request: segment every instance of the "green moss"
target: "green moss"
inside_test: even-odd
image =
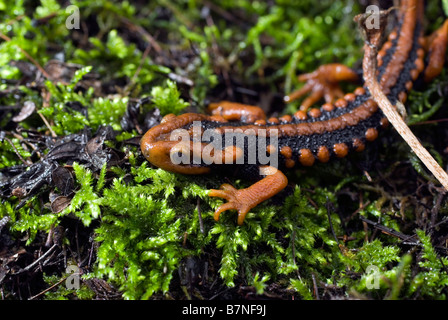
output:
[[[443,101],[437,93],[437,90],[439,90],[440,86],[444,81],[441,79],[446,78],[445,74],[442,74],[441,78],[437,79],[430,84],[429,83],[428,89],[423,92],[417,91],[411,91],[409,101],[409,109],[411,113],[411,117],[407,121],[408,125],[412,126],[413,125],[427,120],[437,112],[442,107]]]
[[[27,1],[8,1],[3,3],[7,9],[0,11],[0,32],[5,35],[9,35],[11,40],[0,43],[0,74],[2,78],[11,79],[16,79],[20,74],[16,68],[8,65],[11,60],[27,60],[24,50],[39,63],[43,65],[52,58],[47,52],[48,46],[61,46],[71,51],[72,43],[65,40],[69,32],[65,25],[65,20],[67,16],[64,9],[55,1],[40,1],[40,6],[35,7],[35,11],[30,11],[30,3]],[[53,18],[48,20],[45,24],[39,25],[34,22],[32,18],[41,18],[51,14],[56,14]]]
[[[313,300],[313,296],[311,291],[310,288],[309,284],[300,279],[291,279],[291,288],[298,292],[301,298],[305,300]]]
[[[180,93],[177,88],[176,84],[172,81],[167,80],[165,87],[157,86],[152,88],[151,92],[152,100],[156,107],[158,107],[163,115],[170,113],[178,114],[181,111],[186,108],[189,104],[180,98]]]
[[[26,239],[26,244],[29,245],[32,243],[39,232],[44,231],[48,232],[53,225],[57,222],[57,215],[50,213],[48,209],[44,208],[38,198],[34,197],[28,201],[28,206],[17,209],[15,208],[20,202],[14,197],[10,201],[6,202],[0,206],[0,217],[2,218],[8,216],[11,220],[12,224],[10,228],[13,233],[17,235],[24,234],[24,238]]]
[[[423,247],[421,259],[418,263],[421,269],[421,271],[412,279],[409,290],[411,294],[417,292],[415,291],[420,290],[423,296],[427,296],[435,299],[446,300],[446,289],[448,285],[448,271],[447,273],[448,259],[445,257],[440,257],[436,252],[431,242],[431,238],[422,230],[418,230],[417,233]]]
[[[79,275],[79,288],[67,288],[66,282],[73,273],[63,274],[62,280],[59,275],[44,275],[44,280],[52,290],[45,292],[45,299],[48,300],[90,300],[94,298],[95,294],[85,282],[81,278]]]
[[[89,106],[89,113],[88,117],[89,123],[92,128],[97,129],[101,126],[111,126],[114,130],[121,131],[122,129],[120,123],[120,121],[124,114],[126,110],[128,99],[126,98],[119,98],[107,99],[100,97],[92,100],[91,106]]]
[[[139,169],[134,171],[134,181],[140,181],[152,178],[152,184],[142,184],[134,183],[126,185],[121,179],[115,179],[112,188],[104,190],[104,196],[101,200],[103,210],[102,217],[103,224],[95,231],[98,235],[96,240],[101,243],[98,252],[98,265],[96,273],[99,276],[106,276],[112,281],[118,283],[124,297],[128,299],[143,299],[148,298],[156,292],[167,292],[174,272],[182,258],[193,252],[182,247],[182,237],[192,220],[191,212],[192,206],[173,202],[173,196],[176,187],[185,187],[188,191],[188,186],[176,179],[174,175],[159,169],[148,169],[144,163]]]
[[[94,66],[96,72],[102,75],[106,75],[113,79],[118,79],[124,77],[131,79],[135,76],[137,76],[136,80],[141,86],[153,80],[154,76],[153,68],[149,60],[142,58],[142,52],[136,50],[135,45],[129,45],[121,38],[117,31],[113,29],[108,32],[106,43],[97,38],[90,38],[89,40],[93,48],[87,51],[78,48],[74,53],[74,57],[72,62],[84,65],[90,65]],[[138,75],[136,70],[139,70]]]
[[[0,141],[0,152],[1,150],[0,159],[1,159],[0,164],[0,169],[11,166],[19,164],[21,161],[17,157],[17,152],[23,160],[30,156],[30,152],[24,149],[20,142],[18,138],[14,138],[9,141],[5,139],[2,141]]]
[[[330,268],[336,262],[331,259],[331,251],[338,246],[335,241],[327,235],[329,224],[326,212],[314,209],[300,194],[300,189],[288,200],[286,208],[280,214],[276,214],[275,209],[269,206],[255,210],[255,216],[250,213],[244,227],[235,226],[233,214],[225,215],[221,223],[214,223],[212,217],[213,212],[210,207],[202,207],[202,215],[207,230],[205,234],[200,231],[197,220],[196,200],[198,196],[217,205],[215,200],[209,199],[206,195],[206,190],[193,183],[185,181],[175,175],[159,169],[150,169],[145,163],[137,169],[133,169],[134,183],[125,185],[120,179],[114,180],[112,188],[104,190],[104,195],[101,199],[103,225],[97,229],[98,240],[101,244],[98,253],[99,258],[97,276],[105,276],[117,283],[127,299],[146,298],[159,291],[167,291],[173,274],[182,258],[192,254],[199,254],[204,245],[211,244],[222,252],[220,275],[227,286],[235,286],[235,280],[243,280],[254,285],[261,294],[269,280],[294,275],[300,268],[303,275],[310,275],[312,271]],[[280,239],[276,233],[268,231],[270,224],[284,229],[283,238],[286,242]],[[185,249],[182,245],[183,236],[186,232],[195,249]],[[323,250],[315,245],[322,238],[327,249]],[[183,202],[175,201],[179,190],[182,190]],[[329,194],[323,193],[316,198],[325,201]],[[260,276],[261,270],[269,270],[269,275]],[[299,267],[306,261],[307,266],[303,268]]]
[[[91,66],[76,71],[69,84],[54,84],[47,80],[46,85],[51,95],[50,106],[41,108],[39,111],[46,119],[51,121],[55,124],[52,128],[56,134],[60,135],[80,132],[86,125],[95,131],[101,126],[110,126],[117,131],[121,130],[120,121],[126,110],[128,98],[115,98],[111,99],[101,97],[93,98],[93,90],[89,90],[85,93],[75,90],[76,85],[81,81],[82,77],[87,74],[92,70]],[[74,102],[79,102],[84,107],[88,109],[87,117],[79,111],[72,109],[68,104]]]
[[[80,187],[76,192],[68,207],[62,211],[62,215],[73,213],[82,221],[84,225],[89,226],[92,220],[98,218],[101,212],[100,207],[101,201],[97,193],[103,184],[104,176],[106,171],[103,169],[97,182],[96,188],[93,187],[93,177],[91,171],[84,168],[75,162],[73,168]]]

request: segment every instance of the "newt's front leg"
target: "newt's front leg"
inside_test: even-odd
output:
[[[314,104],[318,102],[321,98],[325,99],[326,103],[331,103],[338,98],[342,98],[344,94],[339,85],[340,82],[345,81],[355,82],[360,80],[358,74],[347,66],[336,63],[323,65],[318,68],[318,69],[311,73],[303,74],[298,77],[298,80],[302,82],[306,82],[302,88],[284,97],[284,101],[287,103],[291,102],[308,94],[310,95],[301,103],[300,110],[306,111]]]
[[[260,173],[265,176],[263,179],[244,189],[237,189],[229,184],[223,184],[220,190],[210,190],[209,196],[222,198],[228,200],[216,210],[214,216],[215,220],[218,221],[221,213],[228,210],[238,210],[238,224],[242,226],[246,215],[249,211],[260,203],[272,197],[286,187],[288,183],[286,176],[280,171],[273,167],[268,166],[260,167]]]
[[[239,121],[247,123],[250,123],[258,121],[263,121],[267,118],[264,112],[260,107],[233,102],[225,101],[219,101],[221,102],[211,103],[208,107],[208,111],[214,116],[218,116],[222,118],[227,121]]]
[[[448,20],[446,20],[442,26],[438,29],[430,36],[426,38],[425,48],[428,53],[428,60],[427,65],[424,71],[424,81],[429,82],[440,74],[445,64],[447,47],[448,43]]]

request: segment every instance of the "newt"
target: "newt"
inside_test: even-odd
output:
[[[335,63],[322,66],[312,73],[300,75],[299,80],[305,82],[304,87],[284,97],[286,103],[303,97],[300,109],[292,115],[268,118],[261,108],[228,101],[213,103],[208,106],[209,114],[187,113],[176,116],[172,114],[165,116],[158,125],[148,130],[141,139],[141,150],[146,159],[157,167],[173,172],[190,175],[236,171],[243,177],[258,178],[257,182],[246,188],[238,190],[229,184],[224,184],[218,189],[209,190],[209,196],[223,199],[227,201],[215,210],[214,219],[218,221],[222,212],[235,209],[238,213],[237,224],[242,225],[248,212],[262,202],[274,196],[287,186],[288,180],[283,172],[299,165],[309,167],[318,162],[325,163],[334,158],[343,158],[351,152],[362,152],[368,143],[376,139],[380,131],[388,126],[388,122],[362,81],[362,75],[346,66]],[[383,91],[394,106],[399,101],[404,103],[416,82],[422,80],[427,82],[439,75],[444,66],[448,35],[448,20],[430,36],[423,35],[424,0],[400,0],[400,6],[395,11],[396,23],[377,55],[378,71],[378,80]],[[362,84],[352,92],[344,94],[339,85],[340,81],[358,81]],[[270,156],[279,161],[274,166],[262,160]],[[322,99],[326,101],[320,108],[312,107]],[[233,134],[228,144],[225,136],[229,131]],[[203,139],[206,132],[214,138]],[[257,158],[254,153],[265,156]],[[182,162],[177,159],[190,159]]]

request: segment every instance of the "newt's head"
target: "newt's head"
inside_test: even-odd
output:
[[[195,122],[208,121],[217,121],[216,117],[200,114],[188,113],[177,116],[171,114],[164,117],[160,124],[148,130],[142,138],[140,143],[142,152],[146,159],[154,165],[164,170],[177,173],[198,175],[207,173],[211,170],[210,165],[215,164],[233,164],[244,159],[244,150],[236,145],[222,146],[222,144],[207,143],[202,140],[203,134],[201,127],[196,126]],[[213,133],[220,135],[219,131]]]
[[[140,144],[141,150],[146,159],[154,165],[167,171],[185,174],[204,174],[210,171],[209,167],[198,164],[193,164],[193,162],[181,161],[182,157],[186,157],[190,158],[193,148],[190,148],[186,143],[179,140],[180,136],[176,134],[176,130],[180,129],[195,121],[199,121],[204,120],[205,115],[189,113],[177,116],[170,114],[164,117],[160,124],[148,130],[142,138]],[[187,138],[190,142],[190,137]]]

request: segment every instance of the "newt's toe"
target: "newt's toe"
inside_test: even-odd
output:
[[[225,211],[230,210],[236,210],[238,213],[238,224],[242,225],[248,212],[262,202],[270,198],[282,190],[287,186],[288,181],[285,175],[279,170],[273,167],[263,166],[260,169],[264,178],[245,189],[237,189],[229,184],[223,184],[219,190],[209,190],[209,196],[221,198],[228,201],[216,209],[214,216],[215,220],[219,220],[220,214]]]
[[[312,105],[316,103],[323,97],[327,103],[332,103],[334,100],[343,96],[343,92],[339,86],[339,82],[344,81],[358,81],[358,75],[351,69],[343,65],[335,63],[333,64],[323,65],[313,72],[300,75],[297,79],[301,82],[305,82],[305,85],[300,89],[293,92],[287,96],[284,97],[284,101],[288,103],[303,97],[307,96],[303,101],[299,110],[307,111]]]
[[[232,186],[228,184],[223,184],[220,190],[213,189],[209,191],[209,196],[216,197],[224,199],[228,201],[217,208],[214,214],[214,220],[218,221],[221,213],[228,210],[236,210],[238,213],[238,224],[241,225],[243,224],[246,215],[250,209],[250,207],[239,200],[238,194],[238,190]]]

